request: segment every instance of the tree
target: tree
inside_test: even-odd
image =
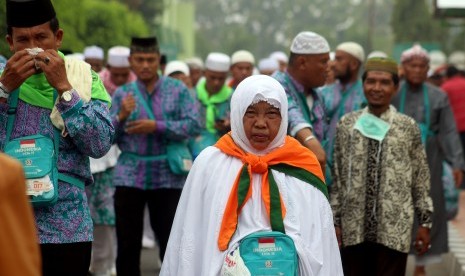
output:
[[[155,0],[118,0],[128,6],[131,11],[137,11],[141,13],[145,21],[151,29],[157,29],[160,27],[158,18],[159,19],[163,12],[164,4],[164,0],[153,1]]]
[[[196,8],[196,24],[197,30],[196,34],[198,54],[205,57],[210,51],[221,51],[229,54],[240,49],[246,49],[254,53],[257,58],[268,56],[270,52],[277,50],[288,51],[291,41],[295,35],[301,31],[314,31],[326,37],[333,48],[341,42],[350,40],[358,42],[364,46],[368,46],[368,6],[365,1],[357,0],[344,1],[332,0],[296,0],[292,1],[280,0],[269,1],[227,0],[216,1],[204,0],[195,0]],[[379,50],[390,51],[391,33],[389,28],[383,27],[388,25],[391,8],[391,4],[373,0],[377,11],[383,11],[376,13],[376,26],[373,30],[372,44]]]
[[[61,49],[71,50],[75,52],[81,52],[85,46],[94,44],[106,49],[115,45],[129,45],[131,36],[144,36],[149,33],[147,25],[140,13],[132,11],[125,5],[115,0],[52,0],[60,23],[60,28],[64,29],[64,37]],[[0,23],[1,33],[5,38],[6,32],[6,22],[5,0],[0,0]],[[10,55],[9,49],[5,39],[0,44],[0,53],[6,55]]]
[[[391,23],[392,28],[395,35],[395,41],[399,43],[404,42],[433,42],[431,41],[439,42],[447,40],[448,33],[441,27],[441,23],[437,20],[434,20],[425,0],[396,0],[395,3],[392,16]]]

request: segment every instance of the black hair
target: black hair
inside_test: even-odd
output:
[[[55,17],[54,17],[49,21],[50,27],[50,28],[54,34],[59,30],[59,22],[57,18]],[[7,34],[10,36],[12,36],[13,29],[12,26],[7,25]]]
[[[447,68],[446,72],[446,76],[449,78],[453,77],[454,76],[459,74],[461,72],[453,65],[449,65]]]
[[[398,74],[389,73],[392,75],[392,80],[396,86],[398,85],[400,80]],[[365,82],[367,76],[367,72],[364,72],[362,76],[362,81]]]

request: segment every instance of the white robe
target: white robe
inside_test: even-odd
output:
[[[225,255],[229,249],[223,252],[219,251],[217,242],[224,211],[231,190],[237,175],[242,166],[242,162],[238,159],[225,154],[215,147],[209,147],[198,156],[188,177],[177,209],[161,271],[161,276],[208,275],[220,275]],[[343,275],[340,255],[334,228],[331,208],[323,193],[310,184],[276,171],[272,171],[279,188],[280,193],[286,207],[286,214],[284,222],[286,232],[294,241],[298,252],[300,275],[323,275],[334,276]],[[230,243],[230,247],[246,236],[254,232],[264,230],[271,230],[268,216],[261,198],[261,174],[253,174],[253,191],[251,199],[247,201],[240,214],[237,229]]]

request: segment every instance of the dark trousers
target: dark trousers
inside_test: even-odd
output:
[[[165,189],[149,190],[145,191],[140,189],[127,187],[116,187],[114,198],[115,213],[116,217],[117,253],[116,267],[118,276],[140,276],[140,259],[142,243],[144,209],[147,202],[151,226],[154,231],[156,237],[160,248],[160,259],[163,260],[164,255],[179,199],[181,194],[182,189]]]
[[[42,268],[43,276],[61,276],[65,275],[70,276],[86,276],[88,272],[90,264],[92,244],[91,242],[80,242],[78,243],[54,244],[41,244],[40,246],[42,258]]]
[[[353,246],[344,247],[341,251],[342,264],[345,276],[393,276],[405,275],[406,266],[408,254],[394,250],[376,243],[364,242],[364,243]]]

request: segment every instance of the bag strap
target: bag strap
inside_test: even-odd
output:
[[[9,142],[10,140],[12,130],[14,125],[17,108],[19,93],[19,89],[15,89],[10,95],[9,100],[9,107],[7,111],[8,116],[7,125],[5,144]]]
[[[136,82],[133,82],[132,85],[137,97],[139,98],[141,103],[143,107],[146,111],[150,120],[155,120],[155,118],[151,108],[149,106],[147,102],[140,91],[138,87]]]
[[[9,108],[7,112],[8,116],[7,125],[6,137],[5,144],[9,142],[10,140],[16,117],[17,109],[19,94],[19,89],[15,89],[10,95],[9,100]],[[58,173],[58,179],[65,182],[69,183],[80,188],[84,189],[85,185],[84,183],[76,178],[68,176],[62,173]],[[54,137],[53,142],[54,146],[54,150],[56,154],[56,161],[55,166],[57,166],[59,151],[59,145],[60,133],[56,127],[52,127],[54,128]],[[55,102],[58,96],[57,90],[54,90],[53,102]]]

